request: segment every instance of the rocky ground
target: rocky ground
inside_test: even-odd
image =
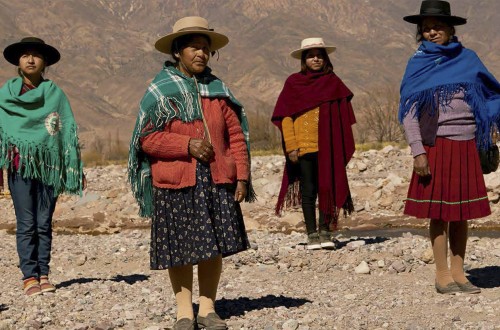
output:
[[[348,172],[356,208],[355,214],[341,220],[341,230],[337,233],[338,249],[334,251],[306,251],[301,210],[288,210],[281,218],[274,215],[274,205],[279,187],[283,158],[279,156],[254,157],[252,171],[259,202],[242,206],[252,245],[252,249],[226,259],[216,307],[232,329],[500,329],[500,272],[499,205],[500,174],[485,175],[493,213],[490,217],[470,222],[475,229],[469,238],[466,266],[471,281],[482,288],[482,294],[446,296],[436,294],[433,285],[433,261],[428,238],[409,232],[425,234],[425,221],[405,217],[401,214],[410,171],[411,159],[408,151],[389,146],[382,150],[357,153],[349,165]],[[15,221],[9,196],[0,199],[0,207],[3,212],[0,222],[0,280],[2,291],[0,298],[0,329],[167,329],[173,324],[175,316],[174,301],[166,271],[149,271],[149,221],[137,216],[137,209],[126,183],[126,170],[122,165],[86,169],[90,188],[82,198],[61,196],[55,215],[51,275],[58,288],[56,293],[30,298],[22,294],[14,236]]]

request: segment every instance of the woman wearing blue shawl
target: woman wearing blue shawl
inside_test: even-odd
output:
[[[446,1],[428,0],[421,3],[420,14],[403,17],[406,21],[417,25],[417,41],[422,43],[409,61],[402,81],[399,117],[404,126],[407,139],[414,157],[414,170],[408,192],[404,213],[420,218],[430,218],[430,235],[436,267],[435,289],[438,293],[453,294],[458,292],[479,293],[480,289],[467,280],[463,270],[468,228],[468,220],[487,216],[491,213],[477,149],[488,149],[492,144],[491,136],[499,122],[500,102],[500,84],[488,71],[474,52],[462,46],[455,35],[455,26],[466,24],[466,18],[451,15],[450,4]],[[448,267],[448,236],[451,255]]]

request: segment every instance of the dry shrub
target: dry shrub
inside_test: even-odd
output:
[[[367,93],[358,100],[356,100],[355,110],[356,112],[357,124],[355,128],[355,137],[357,143],[361,143],[376,142],[380,143],[385,142],[400,142],[404,140],[404,131],[398,120],[399,98],[399,93],[397,87],[385,86],[386,87],[377,88]]]
[[[86,166],[106,165],[113,164],[123,164],[127,162],[128,156],[128,145],[122,141],[120,139],[118,130],[117,129],[114,139],[109,131],[107,139],[103,139],[101,136],[95,135],[93,140],[88,147],[86,146],[82,146],[82,160]]]
[[[271,120],[272,108],[268,105],[263,104],[258,108],[262,109],[266,109],[266,111],[259,111],[248,113],[247,115],[250,128],[250,139],[252,151],[262,151],[277,150],[281,145],[281,139],[279,131],[272,123]]]

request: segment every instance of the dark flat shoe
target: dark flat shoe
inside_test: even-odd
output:
[[[453,282],[452,282],[445,286],[440,286],[436,281],[435,285],[436,291],[441,294],[455,294],[459,292],[461,292],[461,290],[457,283]]]
[[[470,282],[469,281],[463,284],[456,282],[457,286],[460,288],[461,292],[462,292],[470,294],[480,293],[481,291],[481,289]]]
[[[193,319],[194,320],[187,318],[183,318],[179,320],[177,320],[172,329],[173,330],[195,330],[195,320]]]
[[[213,330],[225,330],[227,329],[227,325],[225,321],[220,318],[217,314],[213,312],[214,313],[210,313],[205,317],[203,317],[198,315],[197,318],[197,324],[200,329]]]

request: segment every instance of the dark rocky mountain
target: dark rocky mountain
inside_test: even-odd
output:
[[[291,0],[205,0],[201,1],[183,0],[63,0],[15,1],[0,0],[0,48],[29,35],[36,35],[58,48],[62,54],[62,60],[48,71],[48,77],[56,81],[68,94],[80,126],[81,138],[85,141],[117,134],[124,140],[128,140],[135,121],[138,105],[148,83],[160,68],[166,57],[154,49],[153,45],[157,38],[171,31],[173,23],[180,17],[191,15],[205,16],[216,30],[229,35],[230,43],[211,62],[214,73],[223,79],[246,106],[248,112],[269,117],[285,78],[299,68],[299,63],[288,55],[290,51],[299,47],[301,39],[312,36],[321,36],[330,44],[338,47],[332,58],[337,73],[356,94],[360,95],[382,86],[398,86],[408,58],[417,46],[414,39],[415,27],[403,21],[402,16],[419,12],[420,0],[311,0],[306,2]],[[466,46],[475,50],[493,74],[500,78],[500,40],[498,33],[500,26],[500,3],[496,0],[453,0],[452,13],[469,18],[469,24],[457,28],[457,34]],[[0,62],[0,80],[4,81],[15,74],[15,69],[2,58]]]

